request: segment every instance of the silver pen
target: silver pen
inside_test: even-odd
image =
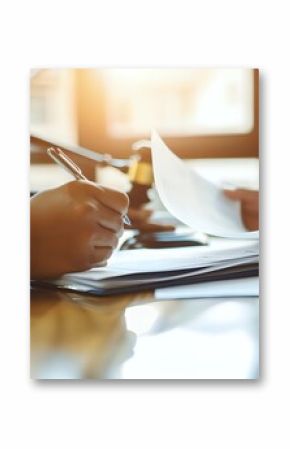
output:
[[[88,181],[88,180],[83,174],[79,166],[76,164],[66,155],[58,148],[51,147],[47,149],[47,151],[48,155],[60,166],[62,167],[71,174],[78,180],[84,180]],[[124,223],[128,225],[132,225],[131,224],[130,220],[127,214],[123,218]]]

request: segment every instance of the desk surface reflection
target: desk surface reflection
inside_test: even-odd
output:
[[[157,301],[153,292],[102,298],[61,291],[36,289],[31,291],[31,377],[35,379],[256,379],[259,374],[259,305],[258,298],[196,299]]]

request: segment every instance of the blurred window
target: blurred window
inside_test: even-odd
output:
[[[253,104],[253,71],[249,69],[238,69],[110,69],[102,71],[105,85],[107,120],[107,134],[113,138],[123,138],[147,134],[153,126],[163,135],[176,137],[181,136],[231,134],[237,134],[248,133],[252,130],[254,121]]]
[[[72,143],[76,143],[77,139],[77,127],[76,118],[75,97],[74,70],[70,69],[40,69],[31,71],[30,109],[30,127],[31,133],[40,136],[53,139]]]
[[[141,138],[148,138],[152,128],[156,128],[168,144],[179,156],[189,158],[216,157],[257,157],[259,149],[259,70],[237,68],[223,69],[219,68],[195,69],[91,69],[40,69],[31,71],[31,133],[48,140],[81,145],[96,151],[107,152],[116,157],[129,157],[133,142]]]

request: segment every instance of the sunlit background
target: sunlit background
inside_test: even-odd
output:
[[[132,145],[137,140],[149,137],[152,128],[156,129],[165,140],[169,147],[181,157],[194,160],[223,158],[222,167],[226,170],[227,163],[225,158],[243,158],[247,167],[246,158],[258,158],[258,106],[259,102],[258,89],[258,70],[246,68],[147,69],[112,69],[80,68],[52,69],[40,68],[31,70],[30,109],[30,130],[32,135],[59,145],[78,145],[96,152],[110,154],[116,158],[129,158],[132,154]],[[31,148],[32,178],[32,189],[49,187],[57,182],[65,182],[70,178],[52,165],[46,154],[47,145],[40,147],[32,140]],[[112,185],[112,169],[109,178],[100,170],[97,177],[95,168],[84,159],[77,160],[87,177]],[[233,168],[231,163],[228,172],[242,172],[240,163]],[[117,188],[124,181],[114,173],[114,184]],[[219,171],[218,176],[224,180],[225,176]],[[251,162],[256,173],[256,164]]]
[[[148,137],[153,126],[165,137],[180,137],[238,135],[251,133],[254,126],[254,71],[250,69],[241,69],[237,68],[218,69],[47,69],[31,70],[31,133],[73,143],[87,143],[94,149],[98,149],[98,139],[106,146],[106,141]]]
[[[46,69],[42,70],[31,70],[30,113],[30,117],[31,133],[39,135],[62,140],[73,143],[77,143],[78,139],[77,126],[75,73],[72,69],[60,69],[56,70]]]
[[[107,113],[108,133],[115,137],[129,137],[133,135],[139,136],[149,132],[152,127],[156,127],[164,135],[171,135],[175,136],[184,135],[242,133],[249,132],[253,126],[253,75],[251,70],[241,69],[203,69],[187,70],[173,69],[169,70],[159,69],[128,69],[126,70],[106,70],[102,72],[104,77],[107,106]]]

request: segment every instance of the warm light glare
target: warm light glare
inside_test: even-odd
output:
[[[106,88],[108,131],[114,137],[124,137],[146,135],[150,133],[151,128],[156,128],[162,135],[189,135],[246,133],[250,132],[253,126],[253,71],[249,69],[106,69],[102,73]]]
[[[88,115],[85,121],[87,129],[91,126],[101,126],[101,134],[109,138],[132,138],[148,137],[152,128],[157,129],[162,136],[183,136],[248,133],[252,130],[254,121],[253,112],[253,69],[87,69],[82,95],[87,94],[86,106],[97,90],[99,96],[94,97],[93,113],[92,107],[88,106]],[[43,69],[31,72],[31,133],[66,142],[77,143],[79,125],[78,121],[81,96],[77,88],[76,79],[82,78],[78,69]]]

